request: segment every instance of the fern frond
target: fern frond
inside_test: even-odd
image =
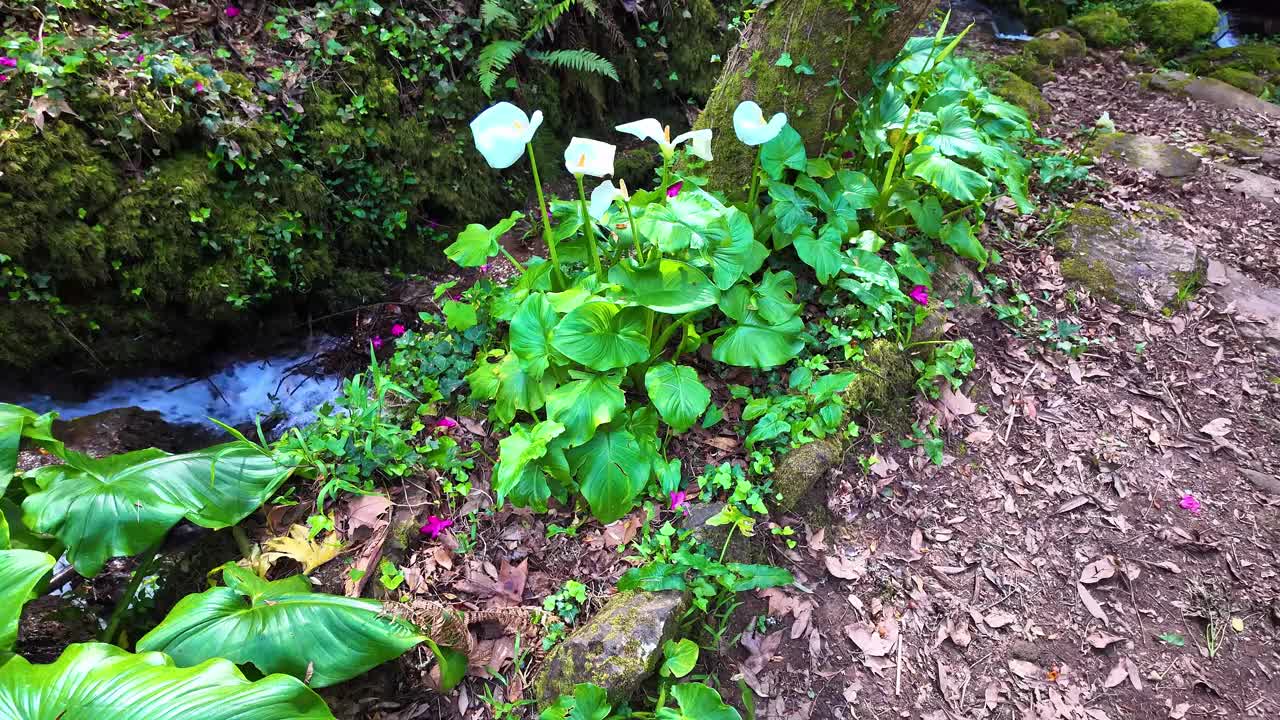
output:
[[[577,0],[578,3],[591,17],[599,19],[600,17],[600,8],[597,0]]]
[[[607,77],[615,81],[619,80],[615,67],[609,60],[589,50],[582,49],[560,50],[546,52],[529,52],[530,57],[537,61],[546,63],[552,66],[583,73],[591,73]]]
[[[523,42],[511,40],[497,40],[484,47],[479,54],[476,63],[476,71],[481,89],[486,95],[490,96],[500,74],[524,47]]]
[[[480,9],[480,18],[484,26],[494,25],[508,30],[515,29],[518,25],[518,18],[503,6],[500,0],[484,0]]]
[[[522,39],[527,41],[540,32],[550,32],[563,14],[567,12],[575,0],[562,0],[537,14]]]

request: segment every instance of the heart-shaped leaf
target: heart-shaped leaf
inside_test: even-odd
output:
[[[785,169],[789,168],[803,172],[807,169],[806,153],[802,138],[797,130],[787,125],[771,140],[764,144],[761,150],[760,164],[769,177],[775,180],[780,179]]]
[[[603,371],[630,366],[648,359],[649,349],[644,310],[636,307],[622,308],[607,302],[589,302],[575,309],[563,318],[554,331],[552,344],[555,349],[567,357],[591,369]]]
[[[651,469],[650,455],[646,454],[633,434],[625,430],[598,431],[589,442],[568,452],[568,458],[574,475],[578,480],[582,494],[587,500],[595,517],[602,523],[610,523],[619,519],[631,509],[636,498],[648,482]]]
[[[164,652],[180,667],[194,666],[219,656],[241,665],[252,664],[264,674],[283,673],[305,680],[311,687],[324,687],[355,677],[382,663],[399,656],[425,639],[414,625],[390,616],[377,601],[311,592],[309,582],[301,575],[270,583],[246,569],[227,564],[222,577],[227,585],[182,598],[159,625],[137,641],[138,650]]]
[[[21,617],[23,605],[30,599],[35,589],[50,572],[57,559],[43,552],[20,549],[0,549],[0,663],[4,654],[13,647],[17,639],[18,625]],[[4,543],[7,547],[7,531]],[[4,522],[0,516],[0,525]]]
[[[671,687],[671,694],[676,702],[676,707],[662,707],[656,714],[657,720],[742,720],[737,710],[725,703],[717,691],[701,683],[681,683]]]
[[[718,338],[713,345],[712,354],[714,359],[731,365],[764,369],[779,366],[796,357],[803,348],[804,343],[799,337],[805,326],[799,316],[779,325],[766,324],[754,313],[750,313],[749,319],[732,327]]]
[[[559,422],[543,421],[531,427],[521,424],[513,426],[510,435],[499,442],[499,460],[494,470],[494,489],[500,504],[509,497],[516,506],[531,507],[540,512],[545,512],[552,491],[539,461],[548,456],[549,444],[566,430]]]
[[[816,237],[810,228],[803,228],[794,237],[793,242],[797,255],[814,270],[819,282],[825,285],[840,272],[844,259],[841,249],[842,239],[838,231],[831,225],[825,225]]]
[[[610,270],[609,281],[621,287],[623,291],[622,298],[631,303],[665,314],[682,314],[699,310],[712,306],[718,301],[720,292],[700,270],[686,263],[674,260],[662,259],[639,266],[630,260],[624,261]]]
[[[237,441],[175,456],[153,448],[94,460],[78,453],[65,452],[66,464],[40,467],[32,476],[37,489],[23,503],[25,525],[38,532],[53,535],[66,545],[66,557],[83,577],[95,576],[110,557],[134,556],[158,544],[170,528],[184,517],[203,528],[220,529],[237,524],[260,506],[294,471],[249,442]]]
[[[524,370],[534,379],[540,379],[550,363],[552,334],[559,321],[559,316],[543,293],[535,293],[526,298],[510,321],[510,343],[511,349],[519,359]]]
[[[159,653],[132,654],[109,644],[71,644],[53,664],[36,665],[16,656],[0,667],[0,715],[28,720],[257,720],[335,720],[322,699],[296,678],[278,674],[250,683],[228,659],[214,659],[193,668],[176,668],[171,658]]]
[[[693,368],[666,363],[661,363],[650,368],[645,375],[645,384],[649,397],[665,422],[677,432],[684,432],[700,418],[710,401],[710,392],[700,380],[697,373]]]
[[[607,374],[577,374],[577,379],[557,388],[547,398],[547,418],[566,426],[562,438],[567,448],[587,442],[595,433],[599,426],[610,421],[624,409],[626,402],[621,386],[621,373],[616,372]]]

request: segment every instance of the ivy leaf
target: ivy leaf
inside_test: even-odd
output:
[[[547,417],[565,426],[563,441],[568,448],[588,442],[599,426],[613,420],[625,407],[626,401],[621,386],[621,374],[616,372],[607,374],[574,373],[577,379],[557,388],[547,396]]]
[[[988,259],[988,251],[977,239],[970,223],[966,220],[962,220],[950,224],[944,228],[942,235],[942,241],[961,256],[973,260],[979,264],[979,270],[985,267]]]
[[[477,325],[477,315],[475,306],[471,304],[450,300],[445,303],[443,310],[448,328],[461,332]]]
[[[635,436],[627,430],[598,431],[588,443],[569,451],[568,458],[574,475],[578,480],[582,494],[587,500],[595,517],[604,524],[614,522],[630,511],[636,498],[648,482],[652,458],[644,452]]]
[[[1186,640],[1184,636],[1178,633],[1174,633],[1170,632],[1161,634],[1157,637],[1162,641],[1172,646],[1179,647],[1185,646]]]
[[[800,259],[813,268],[820,283],[825,285],[840,272],[845,259],[841,252],[841,238],[839,233],[832,225],[825,225],[819,235],[815,237],[812,230],[808,228],[802,228],[801,232],[795,236],[793,243]]]
[[[684,432],[696,422],[710,402],[710,392],[700,380],[696,371],[691,367],[666,363],[661,363],[650,368],[645,375],[645,386],[650,399],[665,422],[677,432]]]
[[[760,160],[761,166],[771,179],[777,180],[781,179],[784,170],[788,168],[803,172],[807,167],[807,162],[803,140],[798,132],[788,124],[777,136],[762,146]]]
[[[636,307],[621,309],[611,303],[596,301],[581,305],[563,318],[554,331],[552,342],[554,348],[572,360],[595,370],[604,371],[629,366],[649,359],[649,349],[644,310]]]
[[[522,213],[517,211],[491,228],[478,224],[469,224],[458,236],[455,242],[445,249],[446,256],[462,267],[477,267],[483,265],[493,256],[499,253],[498,240],[515,225],[517,221],[524,217]]]

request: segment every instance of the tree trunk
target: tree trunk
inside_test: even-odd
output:
[[[898,9],[874,25],[869,10],[846,10],[848,0],[776,0],[752,18],[740,42],[734,46],[696,127],[713,129],[714,162],[709,165],[711,187],[739,197],[749,180],[757,149],[742,145],[733,133],[732,112],[742,100],[756,100],[767,118],[780,111],[786,113],[790,124],[802,135],[810,157],[822,153],[825,136],[839,130],[847,120],[850,106],[871,86],[871,68],[894,57],[934,4],[932,0],[897,0]],[[792,60],[791,68],[775,65],[785,52]],[[802,62],[814,71],[812,75],[795,72]]]

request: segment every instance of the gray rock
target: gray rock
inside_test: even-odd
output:
[[[1236,268],[1212,261],[1209,265],[1208,276],[1215,293],[1233,312],[1236,321],[1235,326],[1241,335],[1262,345],[1270,354],[1280,354],[1280,288],[1268,287],[1246,275]]]
[[[1180,285],[1203,270],[1203,262],[1195,244],[1176,233],[1137,224],[1099,207],[1082,203],[1073,208],[1066,227],[1058,242],[1058,249],[1064,253],[1061,265],[1063,275],[1117,302],[1132,306],[1148,305],[1156,310],[1175,298]]]
[[[840,446],[832,440],[817,440],[788,451],[777,464],[773,473],[774,487],[782,495],[775,508],[780,512],[787,513],[792,512],[819,480],[841,461],[842,452]]]
[[[576,684],[590,682],[606,690],[612,704],[624,701],[654,671],[661,656],[663,642],[674,638],[682,615],[687,606],[687,598],[682,592],[627,592],[616,595],[585,625],[578,629],[551,650],[541,671],[534,681],[534,689],[543,706],[549,705],[561,694],[571,694]]]
[[[1251,198],[1263,201],[1273,201],[1280,197],[1280,182],[1273,178],[1230,165],[1218,165],[1217,167],[1234,181],[1232,186],[1233,190]]]
[[[1216,79],[1198,77],[1177,71],[1161,71],[1151,77],[1151,86],[1171,93],[1186,95],[1198,101],[1215,105],[1224,109],[1262,114],[1272,118],[1280,118],[1280,105],[1267,102],[1252,94]]]
[[[1189,151],[1166,144],[1158,137],[1120,133],[1108,133],[1098,137],[1093,146],[1094,154],[1107,155],[1120,160],[1133,167],[1145,170],[1166,178],[1179,178],[1193,175],[1199,171],[1201,159]]]
[[[1280,496],[1280,480],[1270,475],[1261,472],[1246,468],[1239,468],[1240,473],[1256,487],[1260,490],[1269,494]]]

